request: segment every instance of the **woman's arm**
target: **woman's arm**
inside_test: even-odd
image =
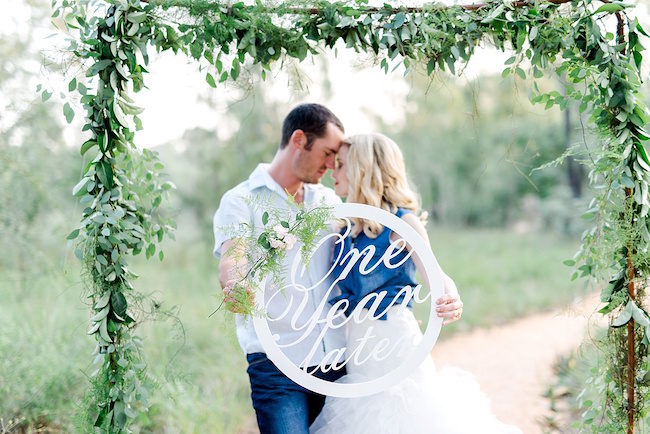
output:
[[[462,314],[463,303],[460,298],[456,285],[452,278],[445,274],[438,264],[438,268],[442,276],[445,293],[436,301],[438,316],[445,318],[442,325],[446,325],[459,319]],[[414,228],[430,247],[430,242],[427,231],[419,218],[414,213],[405,213],[401,218]],[[423,278],[426,286],[428,289],[428,278],[425,268],[417,255],[412,255],[415,264],[418,272]],[[399,240],[399,235],[392,231],[390,238],[392,242]],[[407,244],[407,249],[412,248]]]

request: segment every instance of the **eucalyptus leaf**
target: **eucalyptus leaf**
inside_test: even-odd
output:
[[[632,306],[634,302],[630,301],[621,312],[617,318],[612,322],[611,326],[615,328],[621,327],[625,325],[629,322],[632,317]]]
[[[213,88],[216,88],[216,83],[214,78],[211,73],[207,73],[206,76],[206,80],[209,85]]]

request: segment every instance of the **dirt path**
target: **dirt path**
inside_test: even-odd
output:
[[[552,367],[557,357],[564,355],[577,348],[585,336],[587,325],[601,320],[599,314],[595,314],[599,301],[598,294],[591,294],[562,309],[528,316],[501,326],[491,327],[457,335],[436,345],[433,354],[437,366],[452,365],[466,370],[474,374],[482,389],[490,398],[493,412],[503,421],[517,425],[527,434],[538,434],[543,432],[539,422],[549,413],[549,405],[543,394],[553,379]],[[238,434],[255,434],[259,432],[252,416]]]
[[[456,336],[435,346],[433,353],[438,368],[448,364],[462,368],[474,374],[482,389],[490,398],[493,412],[504,422],[516,424],[527,434],[543,433],[539,423],[549,412],[549,402],[542,396],[553,379],[552,365],[558,356],[565,355],[577,348],[584,338],[587,324],[602,320],[596,311],[600,300],[597,294],[590,294],[566,307],[552,312],[533,314],[502,326],[476,330],[469,333]]]

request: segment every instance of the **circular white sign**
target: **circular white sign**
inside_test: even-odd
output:
[[[377,222],[397,233],[411,246],[425,268],[429,287],[431,304],[428,325],[421,341],[403,364],[379,377],[368,381],[353,383],[332,382],[320,379],[306,372],[291,361],[278,346],[264,317],[253,317],[253,324],[259,340],[268,358],[289,378],[301,386],[323,395],[338,397],[357,397],[370,395],[385,390],[399,382],[415,371],[430,353],[439,335],[443,319],[436,315],[436,301],[444,292],[443,281],[437,261],[430,247],[414,228],[397,216],[377,207],[355,203],[343,203],[335,206],[333,212],[335,218],[361,218]],[[256,297],[258,306],[265,306],[263,290]]]

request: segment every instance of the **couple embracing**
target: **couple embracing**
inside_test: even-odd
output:
[[[406,222],[428,243],[428,237],[416,194],[409,185],[401,150],[392,140],[382,134],[368,134],[346,137],[342,123],[330,110],[320,104],[302,104],[293,109],[284,119],[279,149],[270,164],[259,164],[247,180],[225,193],[214,217],[215,255],[220,258],[219,277],[228,309],[237,314],[243,311],[231,289],[244,259],[231,253],[236,241],[220,228],[252,222],[262,227],[262,210],[252,205],[250,197],[265,196],[278,208],[289,208],[289,195],[307,208],[323,205],[334,206],[344,198],[349,202],[371,205],[392,213]],[[503,433],[521,433],[518,428],[501,423],[490,410],[488,400],[470,374],[455,368],[436,369],[430,356],[408,377],[385,391],[364,397],[350,398],[326,397],[293,382],[266,356],[250,319],[238,314],[236,320],[238,341],[247,358],[252,400],[261,434],[434,433],[438,434]],[[374,334],[363,345],[379,348],[385,340],[415,343],[422,335],[409,302],[396,305],[404,295],[400,288],[417,286],[416,270],[423,276],[423,265],[416,256],[403,251],[400,265],[394,268],[380,262],[368,276],[355,267],[338,283],[337,294],[330,303],[345,299],[350,311],[369,294],[383,292],[383,316],[359,322],[349,322],[347,328],[330,329],[321,337],[315,329],[312,338],[320,340],[318,353],[313,352],[312,342],[307,339],[283,351],[289,360],[322,380],[344,382],[351,378],[370,379],[391,370],[399,360],[377,360],[361,365],[350,363],[346,369],[329,369],[321,364],[328,353],[341,348],[351,351],[371,327]],[[375,258],[380,258],[399,237],[388,228],[372,221],[355,219],[351,236],[341,242],[339,254],[372,246]],[[305,303],[302,315],[313,316],[327,285],[319,285],[316,280],[331,268],[334,252],[319,248],[310,261],[311,272],[296,276],[301,288],[312,288],[313,303]],[[444,284],[444,294],[435,302],[437,315],[443,318],[443,326],[461,318],[463,305],[453,280],[440,270]],[[295,339],[298,333],[288,315],[274,326],[274,334],[279,341]],[[290,287],[284,289],[284,296],[274,297],[267,307],[269,312],[286,310],[286,301],[295,295]],[[335,181],[334,191],[320,184],[320,180],[329,169]],[[296,249],[292,249],[284,260],[289,265]],[[306,359],[314,369],[302,365]],[[408,357],[408,352],[401,352],[401,357]]]

